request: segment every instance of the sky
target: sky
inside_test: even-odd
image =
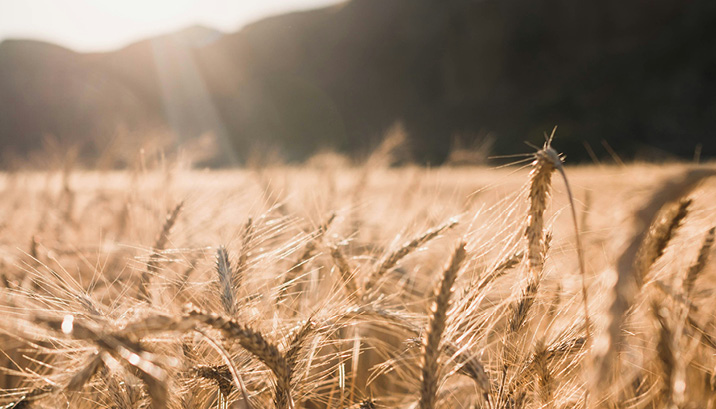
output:
[[[105,51],[119,48],[132,42],[151,36],[167,33],[196,24],[201,24],[228,32],[236,31],[246,24],[261,18],[290,11],[314,8],[336,3],[341,0],[0,0],[0,41],[10,38],[36,39],[52,42],[79,51]]]

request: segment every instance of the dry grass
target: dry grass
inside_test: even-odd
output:
[[[715,402],[716,324],[713,306],[716,272],[712,258],[716,212],[716,184],[713,167],[690,168],[684,165],[569,168],[549,145],[535,154],[526,168],[389,168],[394,145],[386,144],[361,166],[330,165],[202,172],[146,164],[139,170],[111,173],[69,171],[3,174],[1,179],[3,219],[0,224],[0,408],[280,408],[333,409],[362,408],[712,408]],[[555,170],[568,177],[570,186],[551,178]]]

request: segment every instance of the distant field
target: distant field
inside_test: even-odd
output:
[[[583,251],[584,271],[580,270],[576,236],[566,187],[549,156],[539,153],[537,162],[502,168],[390,168],[378,159],[353,168],[341,164],[228,171],[194,171],[170,168],[113,172],[10,173],[0,176],[2,218],[0,222],[0,368],[0,408],[54,407],[87,408],[569,408],[573,407],[676,408],[713,407],[716,336],[713,309],[716,263],[710,263],[716,214],[716,183],[707,166],[695,171],[688,165],[564,166],[570,182]],[[583,304],[583,278],[589,303]]]

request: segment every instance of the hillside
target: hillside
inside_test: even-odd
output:
[[[0,149],[24,155],[40,146],[45,135],[52,134],[65,144],[78,144],[87,158],[100,154],[115,137],[128,138],[169,130],[181,143],[210,131],[218,137],[224,156],[215,164],[241,163],[256,149],[279,149],[287,159],[300,161],[324,146],[355,153],[369,149],[396,120],[404,123],[417,161],[438,163],[446,156],[456,134],[468,143],[490,132],[496,139],[494,154],[524,152],[523,141],[540,142],[544,130],[560,125],[560,148],[574,158],[586,158],[585,141],[603,156],[602,139],[625,155],[690,157],[699,143],[705,157],[716,154],[716,139],[710,136],[716,122],[716,6],[708,0],[646,2],[539,0],[450,0],[352,0],[338,6],[277,16],[254,23],[235,33],[223,35],[203,27],[143,41],[114,52],[82,55],[56,46],[28,41],[6,41],[0,44]]]

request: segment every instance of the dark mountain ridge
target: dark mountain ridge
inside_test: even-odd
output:
[[[716,154],[716,74],[716,5],[706,0],[615,1],[557,0],[352,0],[336,6],[272,17],[249,25],[237,33],[223,34],[201,27],[143,41],[113,52],[82,54],[48,44],[25,41],[6,41],[0,44],[0,150],[24,154],[36,148],[45,134],[52,134],[63,143],[81,145],[84,156],[98,155],[120,127],[136,135],[159,129],[170,130],[181,143],[209,131],[218,137],[224,156],[216,164],[242,163],[255,149],[278,149],[290,160],[301,160],[326,147],[346,152],[362,151],[375,145],[386,129],[399,120],[405,125],[417,161],[438,163],[446,157],[456,134],[468,144],[488,132],[496,136],[495,154],[524,152],[522,141],[540,142],[542,133],[559,124],[558,147],[572,158],[587,158],[584,142],[599,152],[603,139],[625,156],[648,154],[691,156],[699,143],[705,156]]]

